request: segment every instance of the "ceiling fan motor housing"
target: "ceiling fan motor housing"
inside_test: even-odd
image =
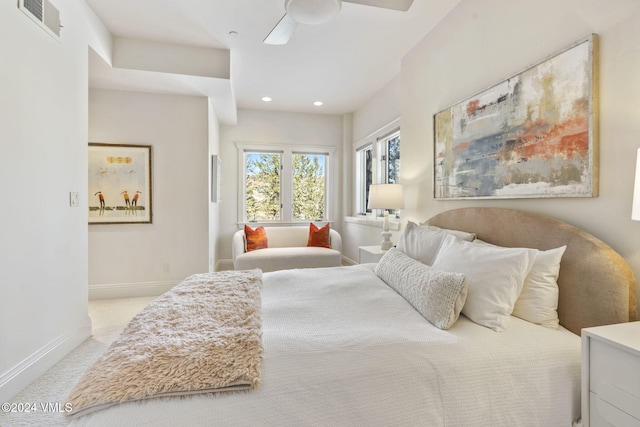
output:
[[[303,24],[315,25],[324,23],[335,17],[341,11],[341,0],[285,0],[285,9],[287,14],[296,21]]]

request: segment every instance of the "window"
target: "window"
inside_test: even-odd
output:
[[[281,153],[276,153],[244,152],[245,190],[245,217],[247,221],[281,220],[281,203],[280,199],[281,189],[281,170],[282,168]]]
[[[297,153],[293,155],[293,189],[292,193],[293,199],[293,220],[308,220],[325,219],[326,201],[326,161],[327,155],[321,154],[309,154]]]
[[[325,220],[329,219],[328,209],[330,200],[329,167],[333,149],[324,148],[273,146],[265,147],[254,145],[237,144],[240,154],[241,162],[240,167],[243,177],[242,181],[244,189],[239,200],[241,217],[240,222],[265,222],[276,221],[287,222]]]
[[[356,185],[356,211],[359,214],[365,214],[372,211],[368,207],[369,188],[371,184],[384,183],[400,183],[400,129],[396,127],[391,131],[385,131],[380,137],[372,136],[368,140],[360,141],[359,148],[356,148],[355,165],[356,177],[355,181]],[[379,162],[375,162],[376,158]]]
[[[357,202],[357,212],[364,214],[371,211],[368,209],[369,191],[370,185],[373,184],[373,145],[369,144],[357,151],[356,156],[356,182],[358,183]]]
[[[383,144],[385,152],[385,168],[386,178],[385,183],[399,183],[400,167],[400,133],[399,130],[385,139]]]

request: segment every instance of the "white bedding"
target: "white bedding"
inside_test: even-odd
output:
[[[512,317],[506,332],[497,332],[473,323],[463,316],[446,332],[429,323],[408,303],[374,274],[372,264],[348,267],[280,271],[264,274],[262,303],[264,354],[261,387],[254,391],[213,395],[197,395],[179,398],[163,398],[123,404],[73,420],[70,426],[354,426],[571,426],[580,414],[580,338],[564,329],[549,329]]]

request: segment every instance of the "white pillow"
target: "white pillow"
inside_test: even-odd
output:
[[[435,326],[441,329],[449,329],[457,320],[466,300],[468,285],[464,274],[439,271],[411,258],[397,249],[390,249],[375,266],[375,273],[391,287],[406,299],[421,315]]]
[[[454,234],[455,235],[463,240],[470,241],[474,241],[477,237],[476,233],[472,233],[459,230],[449,229],[445,229],[435,226],[429,225],[425,222],[420,224],[421,227],[425,227],[429,228],[433,230],[442,230],[450,234]]]
[[[412,222],[408,222],[403,234],[398,241],[397,248],[408,256],[425,264],[431,265],[445,237],[449,234],[455,234],[467,241],[471,241],[475,238],[475,234],[471,233],[462,232],[455,230],[448,230],[433,226],[419,226]]]
[[[397,249],[415,260],[422,262],[424,264],[431,265],[446,234],[443,230],[434,230],[427,227],[421,227],[412,222],[408,222],[402,235],[397,244]]]
[[[559,274],[561,259],[566,249],[566,245],[550,250],[537,252],[533,265],[524,283],[523,289],[514,306],[513,315],[528,321],[548,328],[557,329],[559,325],[559,320],[557,311],[559,291],[557,281]]]
[[[545,251],[537,250],[532,267],[524,282],[522,291],[516,301],[512,315],[522,319],[548,328],[557,329],[559,325],[559,320],[557,310],[559,292],[557,281],[559,274],[561,259],[566,249],[566,245],[558,248]],[[473,243],[493,246],[497,246],[481,240],[475,240]]]
[[[524,280],[532,266],[536,250],[523,248],[508,248],[480,245],[462,240],[450,234],[445,238],[432,266],[440,270],[463,273],[468,278],[468,293],[466,303],[462,310],[463,314],[473,321],[496,331],[502,331],[506,329],[515,303],[523,287]]]

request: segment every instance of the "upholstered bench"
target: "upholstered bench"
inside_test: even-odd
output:
[[[310,231],[310,226],[271,226],[263,228],[266,233],[267,243],[265,248],[247,251],[247,244],[244,230],[240,230],[234,234],[232,245],[234,270],[242,270],[258,268],[264,272],[287,269],[327,267],[340,266],[342,259],[342,242],[340,234],[333,229],[329,229],[329,238],[330,248],[314,246],[308,246]]]

